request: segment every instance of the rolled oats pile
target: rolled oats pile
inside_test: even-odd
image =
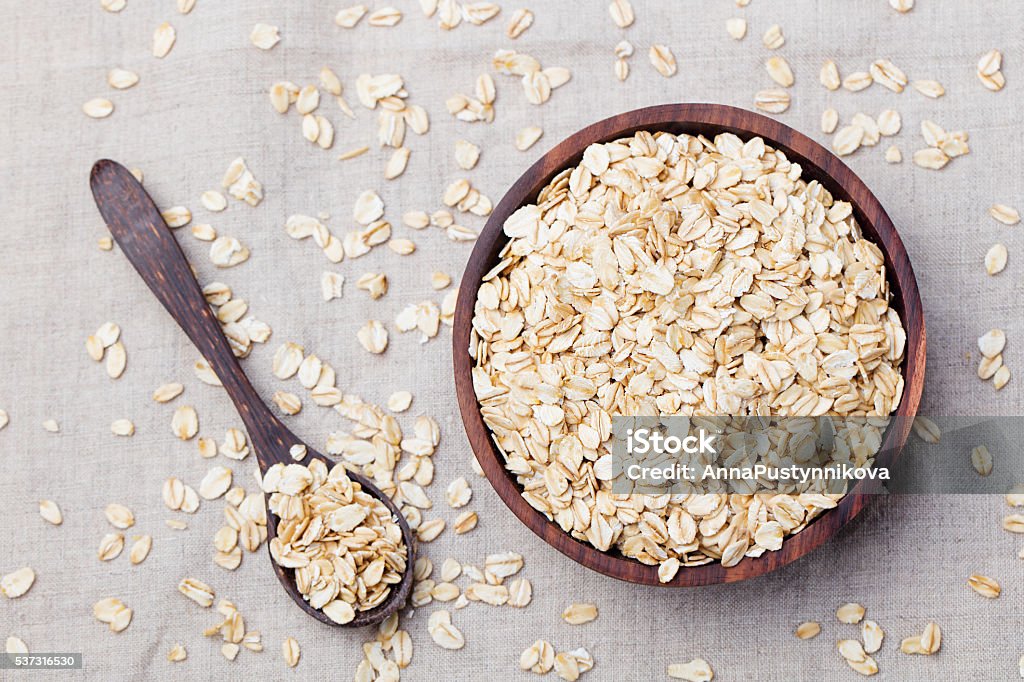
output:
[[[470,351],[475,356],[474,385],[484,420],[529,503],[576,538],[659,567],[659,578],[669,582],[679,568],[719,560],[727,566],[781,547],[784,535],[795,533],[842,496],[819,493],[756,495],[703,493],[664,495],[614,495],[610,443],[612,415],[722,415],[835,416],[834,422],[859,421],[861,430],[837,427],[836,440],[846,439],[839,451],[857,466],[869,466],[880,442],[885,419],[898,406],[905,386],[900,371],[906,337],[898,312],[891,309],[882,251],[862,237],[849,203],[835,200],[819,183],[801,179],[801,168],[758,137],[745,141],[727,132],[713,138],[641,132],[633,137],[587,147],[580,164],[557,175],[532,204],[519,208],[503,225],[509,240],[498,265],[485,276],[476,300]]]
[[[343,624],[353,620],[357,611],[369,610],[383,603],[405,573],[408,554],[398,522],[383,502],[363,491],[360,485],[348,476],[344,465],[337,464],[329,472],[323,460],[315,459],[307,466],[299,464],[277,464],[271,467],[263,478],[263,490],[269,497],[269,510],[280,518],[276,536],[270,543],[271,556],[280,566],[295,569],[296,586],[307,601],[336,622]]]

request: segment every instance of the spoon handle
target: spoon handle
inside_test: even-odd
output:
[[[282,459],[291,444],[298,441],[262,401],[243,372],[205,298],[186,258],[155,204],[138,180],[123,166],[113,161],[105,159],[96,162],[92,169],[90,183],[95,202],[111,233],[125,255],[157,298],[193,342],[219,378],[244,422],[262,470]]]

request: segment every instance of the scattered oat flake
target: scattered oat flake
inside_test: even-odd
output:
[[[990,330],[977,339],[978,347],[983,356],[989,358],[993,358],[999,355],[1004,349],[1006,342],[1006,337],[1004,331],[996,328]]]
[[[564,610],[562,614],[562,619],[567,623],[573,625],[581,625],[595,620],[598,616],[598,609],[596,605],[589,603],[573,603]]]
[[[210,190],[202,193],[200,197],[200,202],[206,210],[213,212],[222,212],[227,206],[227,199],[218,191],[214,190]]]
[[[112,632],[120,632],[126,629],[130,624],[133,613],[132,609],[128,608],[122,601],[116,598],[106,598],[95,603],[93,607],[94,617],[100,622],[107,624],[109,628]]]
[[[112,503],[105,508],[105,515],[109,523],[116,528],[121,529],[127,529],[134,525],[134,516],[130,509],[125,506],[120,504]]]
[[[35,580],[36,575],[32,568],[28,567],[24,567],[0,577],[0,593],[10,599],[18,598],[26,593],[32,586]]]
[[[949,162],[949,157],[940,149],[928,147],[928,148],[916,151],[913,155],[913,162],[920,167],[934,170],[938,170],[944,167]]]
[[[827,89],[831,91],[837,90],[841,84],[840,75],[836,63],[832,60],[828,58],[823,64],[820,70],[819,77],[820,83]]]
[[[836,616],[839,621],[843,623],[854,624],[858,623],[863,619],[865,612],[864,607],[856,603],[847,603],[842,605],[837,609]]]
[[[929,622],[926,626],[924,631],[920,637],[920,646],[923,654],[930,655],[936,653],[941,647],[941,642],[942,636],[940,627],[935,622]]]
[[[222,180],[222,187],[228,190],[229,195],[252,206],[258,205],[263,200],[263,188],[248,168],[243,158],[239,157],[231,162]]]
[[[778,24],[772,24],[765,32],[762,37],[762,41],[765,47],[772,50],[777,49],[783,46],[786,41],[781,28]]]
[[[199,485],[199,493],[204,499],[211,500],[219,498],[231,488],[232,476],[232,469],[220,466],[210,468]]]
[[[870,676],[876,674],[878,671],[877,663],[868,655],[863,646],[858,640],[852,640],[848,639],[838,641],[839,653],[853,670],[864,676]]]
[[[187,652],[185,647],[180,643],[174,645],[168,653],[166,658],[170,662],[179,662],[185,660],[187,657]]]
[[[142,535],[135,540],[130,550],[129,555],[130,562],[134,565],[140,564],[147,558],[152,546],[152,537],[148,535]]]
[[[212,242],[209,253],[211,262],[218,267],[224,268],[233,267],[247,261],[250,255],[250,251],[236,238],[228,236],[219,236]]]
[[[1002,525],[1003,529],[1013,533],[1024,533],[1024,514],[1011,514],[1004,517],[1002,521]]]
[[[997,355],[993,357],[983,357],[979,363],[978,372],[977,370],[978,377],[984,380],[992,379],[997,372],[1002,368],[1002,355]]]
[[[451,283],[451,277],[447,273],[440,271],[434,271],[431,276],[431,285],[434,290],[441,290],[447,288]]]
[[[766,70],[773,81],[784,87],[791,87],[794,83],[794,77],[791,69],[787,61],[782,56],[774,56],[767,59],[765,63]]]
[[[398,24],[401,20],[403,16],[401,11],[393,7],[383,7],[373,12],[368,16],[367,21],[371,26],[380,27],[392,27]]]
[[[293,637],[287,637],[282,644],[282,655],[287,665],[292,668],[296,667],[298,665],[300,658],[300,648],[298,643]]]
[[[221,386],[222,384],[219,378],[206,361],[205,359],[199,359],[194,364],[194,372],[197,378],[201,380],[203,383],[214,386]]]
[[[480,154],[480,150],[478,146],[465,140],[458,140],[455,144],[455,155],[456,161],[460,168],[466,170],[470,170],[477,164]]]
[[[181,206],[174,206],[161,212],[161,215],[168,227],[174,229],[182,227],[186,225],[191,221],[192,217],[191,211],[187,207]]]
[[[914,89],[921,94],[933,99],[941,97],[945,94],[945,90],[940,82],[933,80],[914,80],[911,84]]]
[[[472,490],[464,477],[459,477],[451,482],[446,491],[446,501],[451,508],[460,508],[468,504],[472,497]]]
[[[16,636],[10,636],[6,639],[5,646],[5,653],[10,654],[25,654],[29,653],[28,647],[23,640]]]
[[[103,98],[95,98],[86,102],[83,106],[83,112],[88,116],[95,119],[104,118],[110,115],[114,109],[114,105],[110,100]]]
[[[714,672],[708,663],[702,659],[698,658],[685,663],[672,664],[668,666],[667,671],[668,676],[675,679],[685,680],[688,682],[710,682],[714,677]]]
[[[837,128],[839,120],[839,113],[833,108],[828,108],[823,111],[821,118],[821,131],[827,134],[832,134]]]
[[[384,353],[388,343],[388,333],[381,322],[376,320],[370,320],[363,325],[357,333],[357,338],[366,351],[376,354]]]
[[[978,474],[982,476],[987,476],[991,474],[993,466],[993,461],[992,456],[988,449],[984,445],[980,445],[973,448],[971,452],[971,464]]]
[[[455,650],[463,648],[465,641],[463,634],[451,621],[451,615],[449,611],[440,610],[431,614],[428,621],[428,631],[433,641],[439,646],[445,649]]]
[[[904,72],[892,62],[887,59],[877,59],[870,65],[869,70],[873,81],[878,83],[890,90],[897,93],[901,93],[907,84],[908,80]]]
[[[1004,204],[994,204],[989,209],[989,215],[1000,223],[1011,226],[1020,223],[1020,213],[1015,209]]]
[[[443,531],[446,525],[445,519],[440,518],[435,518],[428,521],[424,521],[417,527],[416,531],[417,539],[421,542],[428,543],[436,539]]]
[[[60,431],[60,427],[57,421],[53,419],[48,419],[43,421],[42,425],[44,429],[48,432],[53,433],[57,433]]]
[[[775,89],[765,89],[756,93],[754,101],[755,107],[768,113],[778,114],[785,112],[789,108],[791,101],[789,93],[781,89],[773,88]]]
[[[153,34],[152,51],[153,56],[159,58],[163,58],[167,56],[174,45],[176,38],[175,28],[166,22],[159,25]]]
[[[985,53],[979,60],[977,66],[978,73],[988,76],[993,75],[1001,69],[1002,61],[1002,53],[996,48]]]
[[[894,110],[884,110],[879,115],[877,121],[877,126],[879,133],[884,136],[891,136],[895,135],[900,131],[902,124],[902,119],[900,113]]]
[[[969,587],[982,596],[990,599],[994,599],[1000,596],[1001,588],[999,584],[995,579],[979,574],[973,574],[966,580]]]
[[[368,292],[371,298],[375,300],[386,294],[388,289],[388,281],[385,273],[366,273],[358,278],[356,282],[357,288]]]
[[[388,409],[394,412],[403,412],[410,407],[413,397],[411,393],[407,391],[398,391],[390,395],[387,402]]]
[[[522,8],[516,10],[513,14],[509,24],[506,30],[507,37],[511,39],[516,39],[531,26],[534,20],[534,14],[528,9]]]
[[[400,147],[395,149],[385,166],[384,177],[389,180],[397,178],[404,173],[410,157],[410,150],[405,147]]]
[[[737,17],[726,20],[726,29],[731,38],[735,40],[742,40],[745,36],[747,32],[747,23],[745,19]]]
[[[918,416],[913,420],[913,431],[925,442],[931,444],[936,444],[940,442],[941,434],[939,428],[935,422],[926,417]]]
[[[472,531],[478,525],[478,516],[476,512],[472,511],[466,511],[459,515],[455,520],[453,526],[453,530],[456,535],[461,535]],[[1024,532],[1023,528],[1021,532]]]
[[[215,594],[213,588],[202,582],[193,578],[185,578],[181,580],[177,589],[183,594],[205,608],[212,606]]]
[[[869,87],[874,82],[870,73],[861,71],[850,73],[842,82],[842,86],[847,90],[853,92],[859,92]]]
[[[1002,244],[997,243],[990,248],[985,256],[985,268],[988,275],[995,275],[1003,271],[1007,265],[1008,253],[1006,246]]]
[[[353,216],[356,221],[362,225],[369,225],[383,216],[384,210],[384,203],[376,192],[369,190],[364,190],[357,198],[353,210]]]
[[[318,88],[313,85],[307,85],[300,90],[295,101],[296,110],[301,114],[310,114],[318,108],[320,101],[320,94]]]
[[[624,58],[617,58],[614,65],[614,70],[616,77],[620,82],[625,81],[628,77],[630,69],[628,61]]]
[[[672,77],[677,71],[676,60],[670,48],[662,44],[654,44],[650,47],[648,56],[651,63],[660,74],[665,77]]]
[[[368,10],[366,6],[360,4],[341,9],[335,16],[335,23],[344,28],[353,28],[362,18]]]
[[[629,0],[612,0],[609,6],[609,12],[614,23],[620,28],[627,28],[634,23],[635,17],[633,8]]]
[[[865,652],[869,654],[875,653],[881,648],[884,637],[884,631],[875,621],[867,619],[863,621],[861,629]]]
[[[361,146],[349,150],[339,155],[338,160],[349,160],[355,158],[364,154],[369,151],[369,146]]]
[[[135,431],[134,425],[130,420],[121,418],[123,419],[118,419],[112,422],[111,427],[111,432],[115,435],[125,437],[132,436]]]
[[[517,132],[515,140],[515,146],[518,151],[526,151],[536,143],[543,134],[543,129],[536,126],[531,126],[522,129]]]
[[[51,500],[40,500],[39,505],[39,511],[40,515],[44,520],[53,525],[62,525],[63,518],[61,510],[57,503]]]
[[[97,556],[100,561],[109,561],[119,556],[123,549],[124,545],[124,535],[121,533],[107,533],[101,539],[100,544],[97,552]]]
[[[324,271],[321,275],[321,293],[324,301],[328,301],[342,297],[344,281],[344,276],[340,273],[328,271]]]
[[[138,74],[130,70],[119,68],[115,68],[108,71],[107,78],[108,85],[113,88],[121,90],[130,88],[137,84],[139,80]]]
[[[172,431],[179,439],[188,440],[195,436],[198,431],[198,416],[194,408],[186,405],[177,407],[172,418]]]
[[[537,640],[520,655],[519,665],[521,669],[530,671],[540,675],[548,673],[554,667],[555,651],[551,644],[544,639]]]
[[[273,394],[272,400],[282,412],[287,415],[293,415],[297,414],[301,411],[302,405],[301,399],[294,393],[282,391],[278,391]]]
[[[675,557],[670,557],[659,564],[657,575],[660,583],[664,584],[672,581],[676,576],[681,566],[679,559]]]
[[[343,91],[343,87],[339,78],[333,70],[326,66],[321,69],[319,75],[320,85],[331,94],[339,97]]]
[[[798,639],[805,640],[814,638],[821,632],[821,625],[817,622],[811,621],[807,621],[799,624],[795,631],[795,635]]]
[[[832,145],[833,151],[840,156],[845,156],[853,153],[859,148],[864,138],[864,129],[857,125],[849,125],[842,128],[834,137]]]
[[[250,41],[257,47],[264,50],[270,50],[280,41],[279,28],[275,26],[262,23],[256,23],[250,34]]]

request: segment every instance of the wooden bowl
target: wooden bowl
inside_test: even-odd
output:
[[[904,445],[920,401],[925,369],[926,334],[917,283],[905,249],[890,218],[870,190],[841,160],[813,140],[774,119],[734,107],[712,104],[670,104],[644,108],[620,114],[586,127],[554,147],[523,174],[497,205],[478,239],[462,278],[454,320],[453,347],[454,374],[461,415],[472,448],[491,485],[511,511],[530,529],[557,550],[586,567],[629,582],[658,585],[657,566],[648,566],[613,551],[603,552],[570,536],[527,503],[514,476],[503,467],[503,460],[480,413],[471,378],[473,360],[468,352],[474,307],[482,277],[498,262],[498,254],[508,241],[501,228],[508,217],[523,204],[534,202],[540,190],[559,172],[580,162],[584,150],[592,143],[612,141],[644,130],[707,135],[731,132],[743,138],[760,137],[803,167],[803,178],[817,180],[835,197],[850,202],[864,236],[879,245],[884,254],[892,298],[891,305],[901,316],[907,336],[903,375],[905,383],[903,397],[883,440],[882,449],[876,461],[878,466],[891,466]],[[799,533],[786,538],[780,550],[767,552],[757,558],[747,557],[729,569],[716,562],[696,567],[682,568],[667,586],[692,586],[734,582],[765,574],[792,562],[824,543],[863,509],[871,497],[868,480],[859,481],[835,508],[820,515]]]

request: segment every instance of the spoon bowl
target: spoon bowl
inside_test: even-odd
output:
[[[289,453],[293,445],[306,445],[276,417],[258,395],[245,375],[207,302],[182,250],[152,199],[130,171],[116,162],[104,159],[93,165],[90,182],[95,202],[111,233],[125,255],[157,298],[194,343],[221,381],[244,423],[262,475],[276,463],[296,463]],[[415,548],[413,532],[396,504],[365,476],[348,470],[348,476],[372,496],[382,501],[390,510],[400,527],[407,552],[406,568],[400,581],[381,604],[356,614],[345,628],[378,624],[404,606],[411,591]],[[310,616],[329,625],[340,626],[306,601],[296,586],[294,569],[285,568],[271,560],[275,573],[292,600]],[[335,463],[306,444],[307,455],[304,461],[320,459],[331,468]],[[268,508],[268,546],[277,533],[277,518]]]

